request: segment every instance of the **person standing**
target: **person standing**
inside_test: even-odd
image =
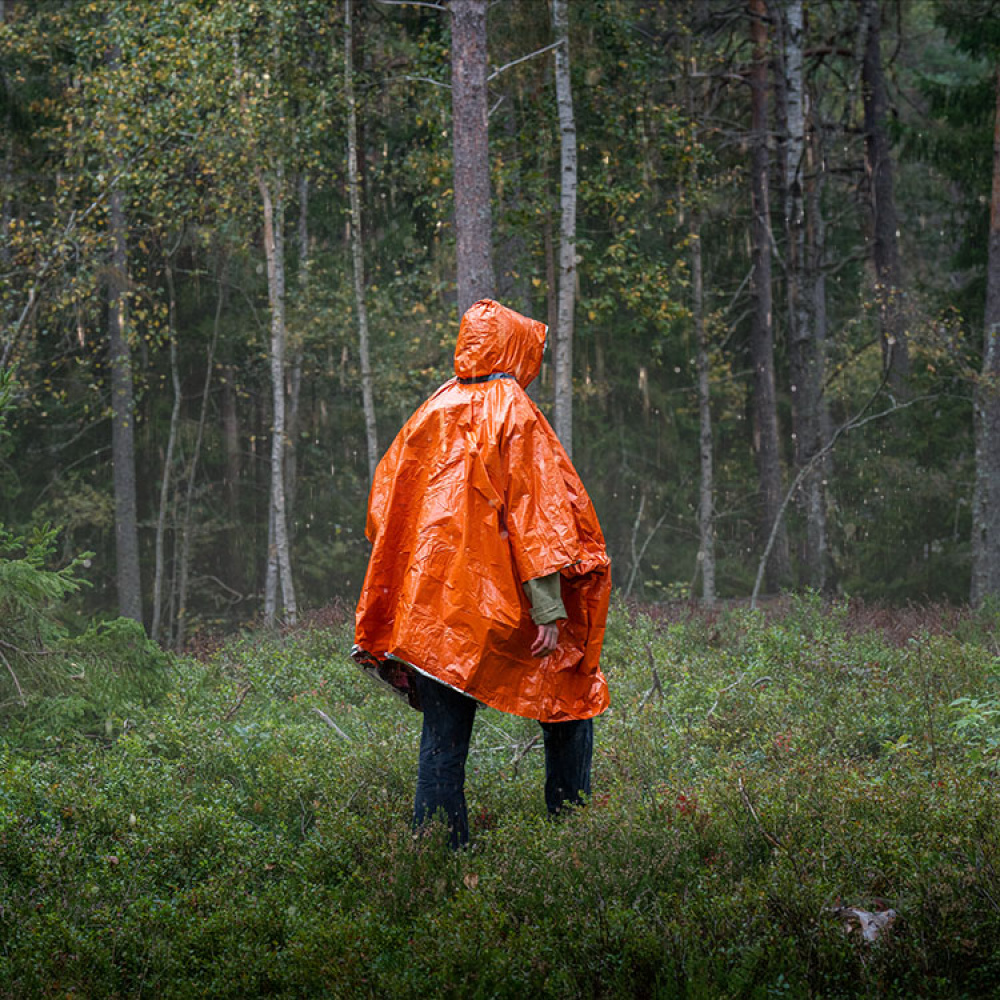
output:
[[[548,328],[488,298],[475,303],[462,317],[455,355],[455,377],[439,388],[408,420],[377,467],[370,495],[366,534],[373,547],[358,606],[353,657],[367,671],[390,685],[424,713],[414,814],[417,829],[442,808],[448,819],[453,847],[468,843],[468,823],[464,791],[465,766],[477,703],[540,721],[543,731],[546,771],[545,802],[551,814],[589,795],[594,717],[606,709],[610,698],[600,662],[610,591],[610,563],[595,510],[562,445],[525,389],[539,373]]]

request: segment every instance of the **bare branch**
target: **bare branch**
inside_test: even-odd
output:
[[[488,83],[504,72],[512,67],[543,54],[554,49],[564,43],[560,40],[533,52],[512,61],[494,70],[487,78]]]
[[[0,650],[0,660],[2,660],[11,676],[18,693],[20,699],[20,703],[23,708],[26,704],[24,694],[16,674],[6,656]]]
[[[829,440],[800,470],[785,495],[773,523],[767,544],[759,562],[756,578],[750,601],[750,608],[755,609],[767,562],[774,544],[779,527],[789,503],[806,475],[827,455],[832,451],[839,438],[844,434],[917,403],[937,398],[938,394],[928,394],[897,403],[893,401],[892,405],[874,414],[864,415],[884,388],[890,369],[887,365],[882,381],[872,396],[859,413],[837,428]]]
[[[430,2],[430,0],[375,0],[376,3],[382,4],[388,6],[405,6],[422,7],[436,10],[440,12],[447,12],[447,8],[441,4]]]
[[[405,75],[404,76],[392,77],[386,79],[382,81],[383,85],[400,81],[417,82],[428,83],[443,89],[451,90],[451,85],[428,77]],[[379,1],[384,3],[384,0]]]

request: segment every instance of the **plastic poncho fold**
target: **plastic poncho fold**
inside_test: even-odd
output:
[[[366,533],[373,548],[356,615],[354,658],[400,690],[407,687],[407,670],[413,667],[497,709],[546,722],[591,718],[607,708],[609,691],[599,665],[610,591],[609,561],[596,513],[575,469],[546,419],[524,390],[540,370],[547,328],[491,300],[481,300],[462,318],[455,356],[456,377],[439,388],[409,419],[379,464],[371,488]],[[534,658],[529,651],[537,633],[522,583],[558,572],[567,619],[559,622],[559,646],[547,659]]]

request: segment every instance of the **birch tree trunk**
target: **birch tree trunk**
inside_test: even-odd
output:
[[[788,335],[795,465],[798,470],[808,465],[821,446],[820,416],[823,360],[817,347],[816,328],[812,313],[814,300],[809,287],[805,211],[806,115],[803,64],[803,0],[785,0],[783,24],[783,59],[785,128],[784,165],[786,256],[789,320]],[[811,587],[822,590],[825,584],[825,526],[816,522],[824,518],[821,470],[814,468],[804,477],[797,501],[804,514],[807,524],[800,577]]]
[[[355,309],[357,321],[363,409],[366,431],[369,483],[373,481],[379,456],[370,353],[368,319],[365,295],[365,282],[362,217],[358,163],[358,137],[356,105],[353,81],[353,29],[351,0],[345,0],[345,49],[344,60],[345,90],[348,118],[348,180],[350,207],[350,230],[354,285]]]
[[[571,83],[567,0],[551,0],[552,20],[555,40],[558,45],[555,51],[555,77],[560,136],[560,226],[558,315],[553,354],[554,376],[554,430],[572,459],[573,389],[573,348],[576,272],[577,142]]]
[[[873,242],[872,246],[884,368],[888,373],[889,386],[898,393],[902,392],[910,368],[905,326],[904,298],[898,244],[898,224],[894,194],[893,167],[887,128],[888,99],[881,59],[881,0],[861,0],[866,9],[867,34],[862,69],[862,86],[866,158]]]
[[[994,133],[992,192],[989,229],[984,343],[982,372],[975,399],[976,477],[973,505],[973,560],[970,601],[978,607],[987,597],[1000,595],[1000,66],[996,71],[996,105]]]
[[[281,604],[286,620],[294,622],[298,614],[292,575],[285,498],[284,461],[286,429],[285,420],[285,352],[286,334],[285,311],[284,188],[283,166],[279,161],[273,183],[259,170],[257,177],[264,213],[264,244],[267,268],[269,301],[271,317],[270,362],[272,389],[272,427],[270,485],[268,567],[265,588],[265,621],[274,625],[278,610],[278,593],[280,588]]]
[[[294,510],[297,490],[299,422],[304,344],[300,327],[290,339],[286,383],[286,398],[287,402],[285,464],[284,468],[286,503],[286,509],[290,519]],[[309,276],[310,266],[308,220],[309,200],[309,177],[303,170],[297,180],[299,214],[297,240],[299,257],[298,264],[298,276],[299,310],[308,309],[310,287]]]
[[[495,296],[495,285],[491,239],[491,192],[488,133],[487,50],[487,0],[452,0],[448,5],[451,17],[451,80],[458,309],[460,317],[478,299]]]
[[[779,444],[773,342],[771,252],[772,240],[769,199],[768,104],[768,41],[766,0],[750,0],[750,17],[753,58],[750,76],[751,88],[751,137],[752,271],[751,286],[754,308],[751,336],[751,350],[753,369],[753,445],[757,461],[761,510],[760,521],[761,539],[768,539],[775,523],[779,518],[783,492]],[[781,523],[767,566],[767,587],[774,592],[787,581],[790,574],[787,535]]]

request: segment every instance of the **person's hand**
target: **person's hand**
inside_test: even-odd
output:
[[[558,626],[555,622],[538,626],[537,636],[531,648],[532,655],[541,658],[547,657],[558,647]]]

